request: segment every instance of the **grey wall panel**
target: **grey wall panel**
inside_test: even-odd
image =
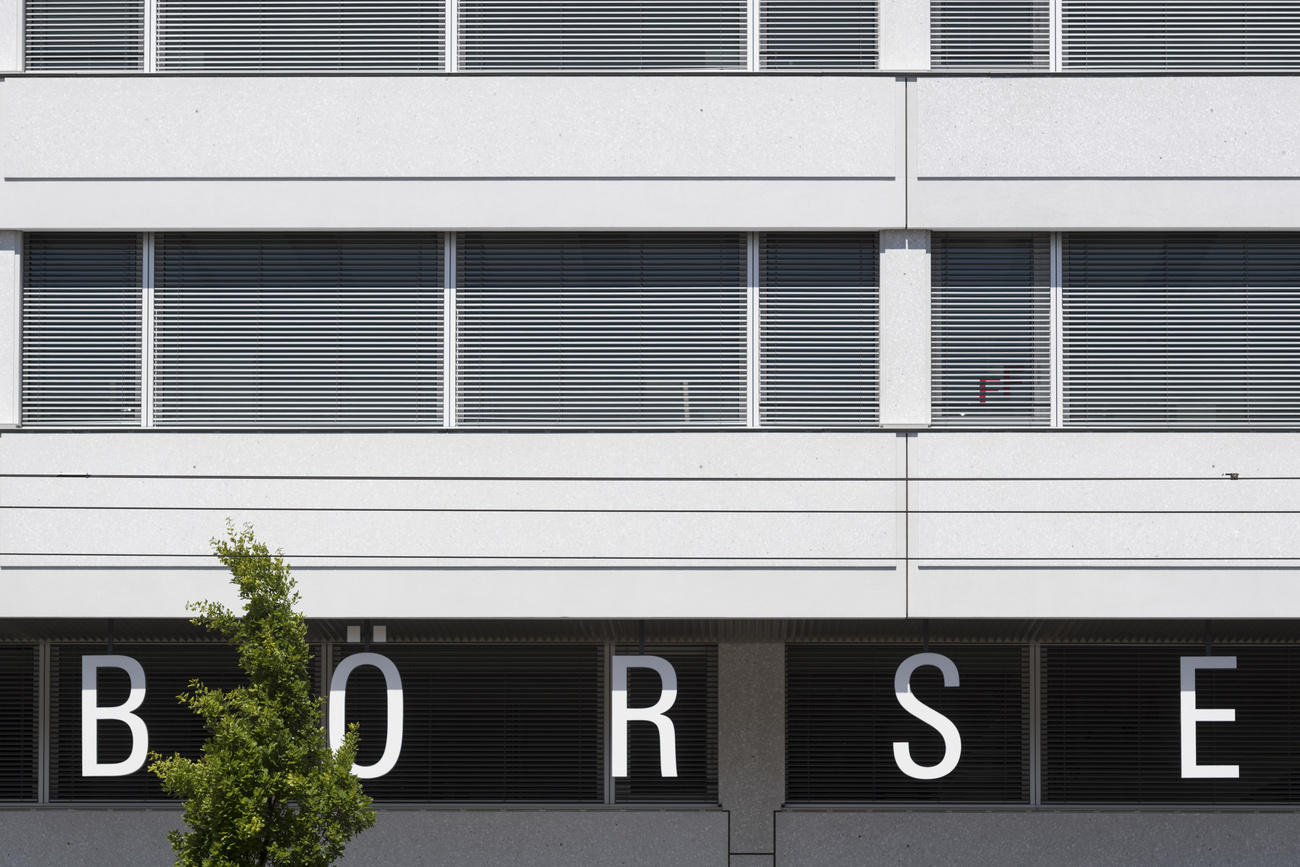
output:
[[[375,826],[352,841],[342,864],[420,865],[566,867],[577,864],[642,865],[684,864],[725,866],[727,862],[727,818],[724,811],[521,810],[517,811],[475,810],[455,811],[381,810]],[[177,810],[61,810],[0,810],[0,866],[31,867],[77,864],[142,867],[174,863],[165,834],[181,824]]]
[[[799,812],[777,814],[777,863],[785,867],[857,867],[874,864],[919,864],[1081,865],[1112,864],[1181,865],[1291,863],[1300,833],[1300,816],[1294,813],[1028,812]]]

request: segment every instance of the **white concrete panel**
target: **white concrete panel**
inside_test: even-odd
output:
[[[577,510],[606,511],[630,510],[719,511],[781,510],[799,513],[839,510],[893,511],[899,486],[897,482],[701,480],[494,480],[235,478],[110,478],[43,477],[6,479],[0,491],[0,506],[94,507],[117,502],[153,508],[363,510],[382,511]]]
[[[208,553],[210,537],[222,534],[227,517],[239,525],[250,522],[267,542],[284,550],[286,555],[345,556],[468,557],[494,562],[543,558],[649,558],[671,560],[702,558],[737,558],[741,560],[894,557],[895,537],[893,515],[815,515],[748,513],[699,514],[615,513],[495,513],[323,512],[246,510],[89,509],[9,509],[0,514],[0,534],[5,551],[80,554],[196,555]]]
[[[878,567],[849,569],[563,569],[336,569],[294,568],[302,598],[301,610],[309,617],[355,618],[414,617],[486,618],[517,617],[666,618],[723,617],[755,618],[902,617],[905,612],[905,588],[901,570],[890,564]],[[120,569],[3,567],[7,617],[186,617],[185,603],[206,598],[238,604],[226,571],[219,568],[152,568]]]
[[[1029,179],[919,180],[910,184],[908,207],[910,225],[942,230],[1293,230],[1300,226],[1300,179],[1285,177],[1222,179],[1192,178],[1174,179]]]
[[[1020,618],[1292,618],[1300,615],[1300,559],[1288,565],[1184,564],[1086,566],[1078,564],[1027,567],[1022,564],[913,564],[909,580],[909,613],[911,617]]]
[[[970,511],[980,513],[1003,511],[1084,512],[1150,511],[1173,512],[1257,512],[1300,511],[1300,480],[1258,479],[1231,480],[1226,478],[1164,480],[1154,479],[1066,480],[1053,479],[1019,480],[936,480],[910,483],[908,502],[913,514],[931,511]]]
[[[0,427],[17,425],[20,417],[19,399],[20,365],[19,343],[20,339],[20,306],[21,284],[20,261],[21,238],[17,232],[0,231]]]
[[[880,418],[882,427],[926,427],[931,421],[930,397],[931,277],[930,233],[926,231],[889,231],[880,233],[880,320],[879,335],[880,357]]]
[[[422,432],[404,433],[170,433],[156,432],[48,433],[27,431],[0,435],[0,472],[83,474],[180,474],[184,475],[401,477],[408,476],[625,478],[633,477],[732,478],[894,478],[896,438],[892,433],[799,433],[795,432],[529,433]]]
[[[915,559],[1030,558],[1039,560],[1212,558],[1217,559],[1300,558],[1300,537],[1295,514],[1175,514],[1114,512],[1087,514],[1017,514],[1011,513],[911,514],[909,552]]]
[[[879,69],[890,71],[916,71],[929,70],[931,64],[930,53],[930,0],[879,0],[878,7]]]
[[[254,177],[895,177],[895,82],[886,78],[710,76],[117,77],[8,79],[3,83],[11,119],[2,132],[8,177],[250,178]]]
[[[914,174],[921,178],[1017,178],[1228,177],[1279,176],[1300,177],[1300,148],[1295,146],[1295,105],[1300,103],[1300,79],[1290,76],[1109,76],[1068,76],[923,78],[915,83],[917,112],[908,125],[916,140]]]
[[[905,192],[903,180],[801,179],[533,179],[450,179],[422,180],[273,180],[11,181],[0,185],[0,225],[33,230],[372,230],[391,229],[528,230],[856,230],[903,226]]]

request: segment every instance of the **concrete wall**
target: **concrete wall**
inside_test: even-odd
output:
[[[206,543],[227,521],[252,522],[262,537],[283,548],[301,581],[305,613],[320,617],[670,617],[903,616],[901,537],[894,510],[901,491],[898,438],[891,434],[499,434],[462,432],[390,434],[17,433],[0,434],[0,473],[17,474],[0,487],[0,568],[11,596],[6,616],[183,617],[185,601],[223,593],[227,582]]]

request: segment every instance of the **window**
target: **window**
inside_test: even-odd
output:
[[[931,25],[931,68],[945,70],[1046,70],[1050,65],[1050,5],[1048,0],[934,0],[930,3]]]
[[[257,71],[280,72],[305,71],[442,71],[444,63],[445,9],[443,0],[368,0],[364,2],[327,2],[304,0],[157,0],[157,67],[159,71]]]
[[[1290,426],[1300,421],[1300,235],[1232,233],[1074,233],[1064,237],[1063,340],[1064,423],[1068,426],[1251,427]]]
[[[36,801],[37,795],[38,727],[38,692],[37,647],[28,645],[0,645],[0,801]]]
[[[1065,646],[1043,648],[1042,703],[1043,801],[1053,804],[1295,803],[1300,800],[1300,730],[1295,709],[1300,702],[1300,648],[1289,646],[1214,646],[1213,656],[1236,656],[1236,669],[1202,669],[1196,673],[1196,707],[1235,709],[1235,721],[1202,723],[1196,726],[1197,763],[1239,765],[1239,779],[1182,779],[1181,772],[1180,656],[1206,656],[1206,646]]]
[[[384,776],[364,781],[367,793],[380,801],[601,803],[604,798],[604,648],[599,645],[556,645],[388,644],[373,650],[391,658],[403,679],[405,736],[395,768]],[[363,665],[352,672],[347,687],[346,720],[360,723],[361,740],[357,763],[374,765],[383,753],[387,728],[386,685],[381,671]],[[360,647],[336,648],[336,663]]]
[[[776,70],[823,69],[875,69],[878,64],[878,3],[873,0],[760,0],[760,31],[759,68]]]
[[[877,235],[862,233],[771,233],[761,236],[759,256],[759,416],[763,426],[823,426],[875,424],[879,413],[879,292]]]
[[[894,758],[893,742],[907,741],[913,761],[929,768],[944,759],[945,743],[937,730],[904,710],[895,696],[894,679],[901,663],[924,649],[919,645],[791,645],[787,646],[787,710],[786,763],[787,800],[796,803],[1028,803],[1029,793],[1029,648],[1017,645],[933,645],[928,650],[945,655],[958,667],[960,687],[944,687],[942,671],[929,665],[916,669],[910,681],[914,696],[955,723],[962,739],[960,759],[954,771],[937,780],[917,780],[901,772]]]
[[[443,349],[442,235],[431,233],[171,233],[158,236],[156,250],[154,415],[157,426],[436,426],[441,424]]]
[[[458,237],[457,323],[458,335],[458,423],[466,426],[561,427],[739,426],[746,420],[746,249],[743,236],[733,233],[465,233]]]
[[[651,4],[636,0],[602,0],[596,3],[579,0],[459,0],[459,68],[466,71],[575,70],[746,69],[746,0],[660,0]]]
[[[1044,234],[934,233],[932,244],[932,412],[935,426],[1037,426],[1050,424],[1050,242]]]
[[[142,333],[142,260],[140,235],[86,233],[26,234],[23,255],[21,388],[24,426],[102,426],[139,425],[141,421]]]
[[[1176,2],[1144,2],[1140,0],[1061,0],[1062,62],[1063,69],[1100,70],[1248,70],[1255,71],[1300,69],[1300,4],[1290,0],[1279,2],[1255,2],[1251,0],[1180,0]]]
[[[145,0],[25,0],[23,6],[25,17],[24,57],[26,69],[30,71],[141,70],[144,66]]]

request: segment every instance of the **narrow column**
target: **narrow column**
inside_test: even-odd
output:
[[[930,70],[930,0],[880,0],[878,5],[879,65],[880,70],[903,72]]]
[[[881,426],[887,428],[905,428],[928,427],[931,422],[931,344],[931,264],[929,231],[899,230],[880,232],[880,374]]]
[[[774,867],[774,812],[782,807],[785,795],[784,752],[785,685],[784,678],[784,644],[776,643],[724,643],[718,647],[719,769],[719,796],[722,807],[730,812],[730,867]]]
[[[23,17],[23,0],[0,0],[0,73],[22,71]]]
[[[19,423],[19,383],[20,373],[19,350],[19,307],[20,289],[19,254],[20,234],[14,231],[0,231],[0,427],[15,426]]]

